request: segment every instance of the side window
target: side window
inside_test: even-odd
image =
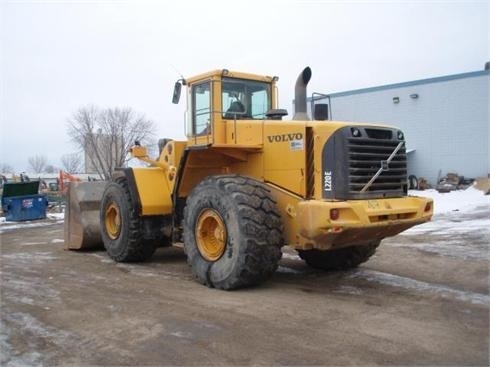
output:
[[[270,103],[269,88],[265,89],[260,89],[253,93],[252,92],[251,101],[252,101],[251,106],[251,110],[253,118],[257,118],[264,119],[266,114],[270,108]]]
[[[234,80],[231,80],[223,82],[222,87],[222,105],[223,117],[226,119],[238,119],[243,118],[247,114],[246,111],[247,99],[245,86],[242,82],[238,82]]]
[[[222,86],[222,104],[223,118],[228,119],[264,119],[266,112],[270,110],[271,106],[271,88],[270,83],[250,80],[228,78],[224,78]]]
[[[210,133],[211,115],[211,97],[210,82],[207,82],[193,86],[192,94],[193,106],[194,106],[193,113],[193,132],[192,130],[193,135],[204,135]]]

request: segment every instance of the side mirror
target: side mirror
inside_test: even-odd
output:
[[[182,85],[179,80],[175,84],[173,93],[172,102],[174,104],[178,104],[179,102],[181,93]]]

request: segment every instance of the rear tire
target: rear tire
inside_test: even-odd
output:
[[[357,267],[357,266],[366,261],[376,252],[376,248],[380,245],[380,240],[369,242],[368,244],[358,245],[332,250],[323,251],[315,249],[311,250],[299,250],[298,252],[300,257],[311,267],[324,270],[345,270]]]
[[[112,182],[108,184],[104,192],[101,204],[100,217],[101,236],[105,247],[109,256],[114,260],[118,262],[133,262],[144,261],[152,256],[156,248],[155,241],[147,240],[143,240],[142,225],[142,221],[135,209],[132,201],[127,182],[126,177],[118,177]]]
[[[276,270],[282,254],[280,249],[283,244],[282,231],[282,221],[275,202],[271,197],[269,189],[263,183],[241,176],[215,176],[206,179],[196,186],[188,198],[184,212],[183,230],[184,246],[193,274],[199,282],[210,287],[229,290],[258,284],[269,278]]]

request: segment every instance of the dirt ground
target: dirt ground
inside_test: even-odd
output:
[[[1,227],[1,284],[0,365],[5,366],[48,365],[371,365],[489,365],[489,223],[490,207],[482,207],[470,214],[440,215],[435,221],[383,242],[376,255],[356,270],[326,273],[308,268],[292,250],[285,250],[279,269],[271,280],[255,288],[230,292],[208,289],[193,280],[182,248],[160,249],[150,262],[136,265],[116,264],[102,251],[76,252],[63,250],[63,224],[55,221],[44,221],[20,228]]]

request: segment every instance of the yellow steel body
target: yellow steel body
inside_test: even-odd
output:
[[[277,202],[284,224],[286,242],[297,249],[329,249],[391,236],[413,226],[430,220],[433,212],[432,201],[426,198],[415,197],[369,200],[325,201],[321,196],[322,175],[321,164],[323,146],[331,135],[345,126],[374,125],[358,123],[333,121],[236,120],[227,120],[222,117],[221,86],[222,70],[217,70],[187,80],[188,85],[211,80],[212,106],[211,120],[212,127],[209,135],[189,137],[188,141],[172,141],[166,145],[157,161],[153,161],[138,147],[132,154],[152,164],[152,168],[133,169],[144,215],[164,215],[173,213],[172,197],[176,175],[181,175],[177,196],[184,198],[207,176],[225,174],[238,174],[252,177],[269,185],[272,195]],[[277,108],[277,92],[274,78],[234,72],[228,72],[227,77],[265,81],[272,83],[272,108]],[[313,142],[314,182],[308,183],[306,153],[307,136]],[[179,166],[183,151],[189,147],[185,166]],[[335,221],[330,218],[330,209],[337,209],[340,215]]]
[[[346,246],[352,244],[393,236],[413,226],[430,220],[432,213],[432,200],[427,198],[413,197],[367,200],[330,201],[310,200],[304,200],[281,189],[272,187],[273,192],[282,216],[284,227],[284,234],[288,244],[297,249],[327,249]],[[338,219],[334,220],[330,219],[330,213],[333,208],[339,211]],[[426,210],[429,204],[430,209]]]
[[[145,216],[154,215],[168,215],[173,212],[172,193],[175,184],[176,174],[176,167],[181,157],[185,146],[185,142],[170,141],[163,149],[158,161],[154,161],[149,158],[144,147],[133,147],[131,151],[134,156],[153,165],[153,167],[143,168],[133,168],[133,172],[141,206],[141,214]]]

